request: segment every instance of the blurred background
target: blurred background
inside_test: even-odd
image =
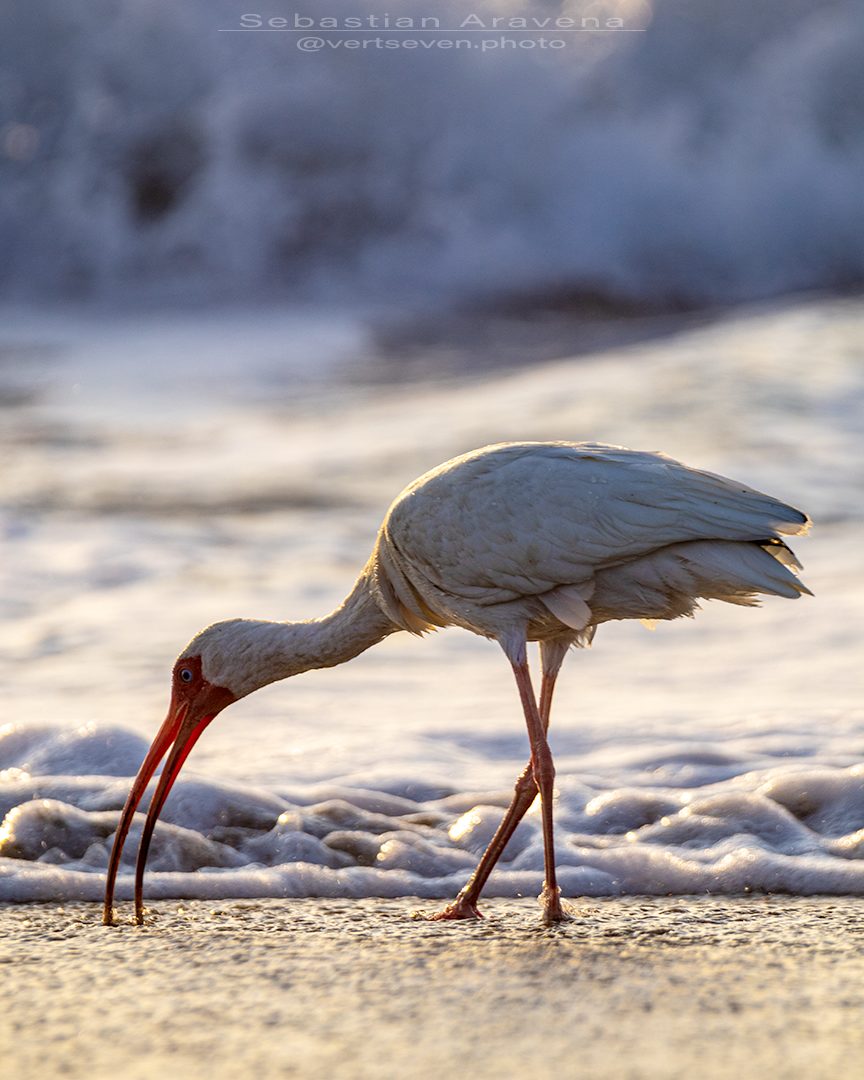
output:
[[[274,0],[249,32],[250,5],[220,0],[47,0],[3,7],[0,43],[0,673],[0,776],[33,794],[32,776],[132,773],[144,750],[121,733],[149,739],[163,713],[171,660],[200,626],[223,617],[309,618],[337,604],[364,563],[389,500],[416,475],[452,455],[500,439],[586,439],[662,450],[802,505],[818,525],[798,547],[815,600],[769,603],[762,611],[720,610],[646,634],[640,626],[604,626],[594,651],[575,658],[560,695],[562,772],[592,768],[598,791],[634,782],[700,783],[692,746],[726,747],[732,776],[788,757],[844,768],[864,755],[860,662],[864,375],[864,25],[858,0],[651,0],[345,3],[296,7]],[[343,671],[313,673],[244,701],[196,749],[194,770],[261,783],[332,778],[385,790],[508,783],[526,752],[514,695],[490,646],[453,631],[422,642],[400,635]],[[305,53],[295,32],[265,32],[268,19],[378,20],[366,33],[307,30],[326,44]],[[619,32],[516,31],[491,20],[522,19],[620,20]],[[470,41],[471,47],[345,47],[373,38]],[[440,20],[437,32],[379,28],[385,17]],[[625,762],[612,747],[643,748]]]
[[[463,24],[491,26],[493,18],[619,19],[625,33],[510,33],[510,46],[483,32],[466,48],[299,51],[295,33],[221,33],[242,28],[243,5],[225,0],[98,0],[86,5],[47,0],[6,10],[0,62],[2,178],[0,279],[6,295],[26,298],[191,301],[409,301],[420,306],[502,299],[593,301],[656,311],[749,300],[801,290],[855,288],[864,274],[864,223],[860,209],[864,121],[864,26],[855,0],[656,0],[437,2],[428,10],[417,0],[388,4],[270,5],[258,22],[280,16],[439,19],[442,39]],[[354,36],[399,39],[396,30]]]

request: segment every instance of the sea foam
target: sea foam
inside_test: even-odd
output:
[[[703,781],[683,788],[628,785],[604,791],[563,780],[557,797],[558,863],[566,895],[600,895],[770,892],[852,894],[864,892],[864,766],[831,768],[794,764],[715,780],[713,756],[706,754]],[[417,801],[334,783],[311,786],[302,799],[265,788],[208,780],[186,773],[178,781],[156,828],[146,879],[146,896],[195,898],[324,896],[445,897],[459,891],[502,816],[507,791],[494,792],[459,811],[451,798]],[[134,740],[143,756],[143,743],[119,727],[75,732],[8,727],[0,740],[4,818],[0,832],[0,900],[99,899],[109,851],[130,778],[86,774],[96,746],[117,747],[122,760]],[[539,892],[543,874],[542,835],[536,803],[520,826],[486,890],[489,895],[510,897]],[[117,897],[131,896],[132,870],[144,814],[138,813],[121,864]],[[60,740],[65,750],[61,758],[51,752]]]

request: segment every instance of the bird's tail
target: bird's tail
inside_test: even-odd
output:
[[[757,594],[774,595],[794,599],[803,594],[812,595],[811,591],[794,572],[802,568],[794,554],[783,542],[774,537],[761,542],[745,543],[730,541],[698,541],[677,546],[676,555],[686,563],[688,569],[695,579],[696,594],[705,599],[717,599],[736,604],[751,605],[758,603]]]

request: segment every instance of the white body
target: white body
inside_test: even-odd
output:
[[[411,484],[393,503],[383,523],[373,559],[379,603],[394,623],[414,632],[430,626],[454,624],[498,640],[516,633],[533,640],[565,635],[580,645],[589,642],[598,623],[616,619],[668,619],[693,612],[699,597],[753,605],[758,592],[794,598],[807,590],[789,568],[799,566],[779,536],[807,531],[807,516],[783,503],[723,477],[691,469],[663,455],[594,444],[524,443],[490,446],[447,462]]]

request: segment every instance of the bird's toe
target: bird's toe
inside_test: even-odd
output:
[[[457,897],[455,901],[440,911],[429,914],[421,912],[416,912],[415,917],[431,921],[451,921],[484,918],[475,903]]]

